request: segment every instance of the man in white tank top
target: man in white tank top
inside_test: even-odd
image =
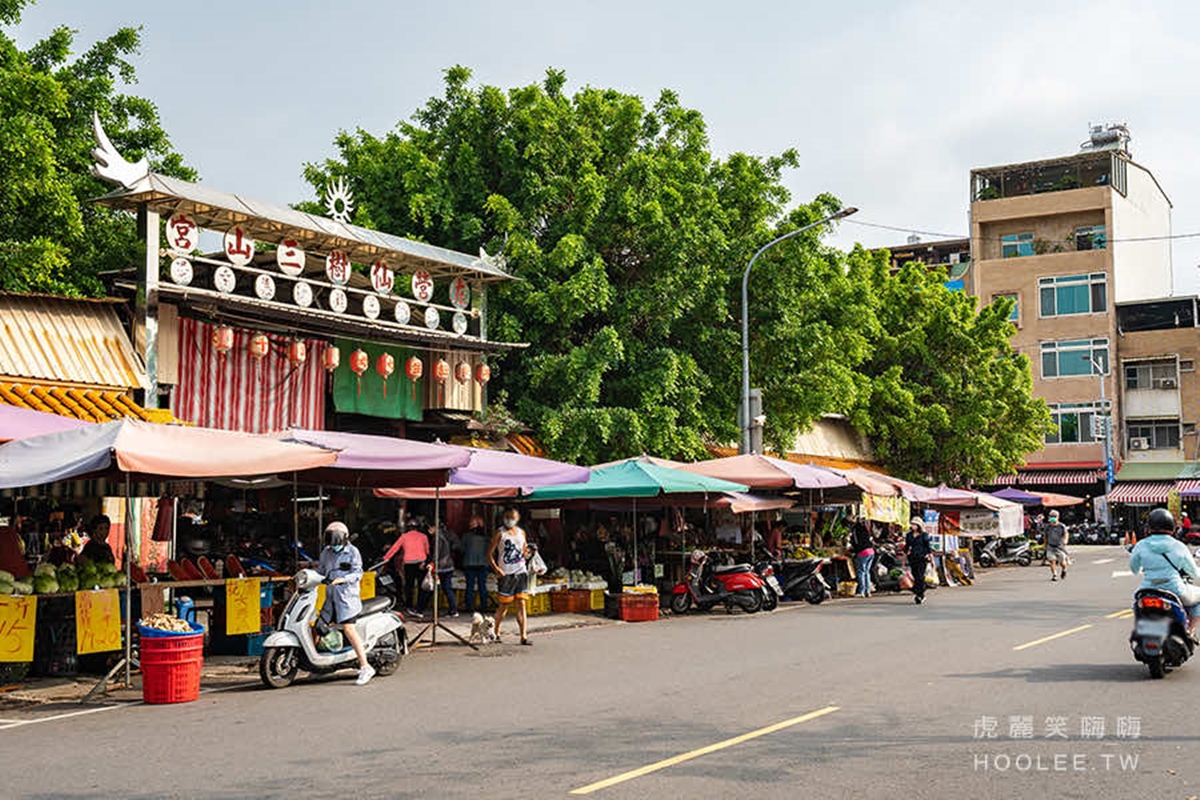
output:
[[[528,596],[528,569],[526,561],[531,552],[523,529],[518,527],[519,515],[516,509],[509,507],[503,511],[503,526],[495,532],[489,547],[488,556],[491,565],[498,578],[499,607],[495,620],[494,633],[499,640],[501,624],[509,608],[515,604],[520,634],[520,643],[527,646],[532,644],[527,637],[526,601]]]

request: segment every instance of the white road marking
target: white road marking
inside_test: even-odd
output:
[[[1096,560],[1092,562],[1095,565],[1100,565],[1113,562],[1116,558],[1105,558],[1103,559]]]
[[[1111,577],[1113,578],[1124,577],[1128,577],[1133,575],[1132,571],[1124,570],[1113,570]]]
[[[10,722],[4,724],[0,724],[0,730],[4,730],[79,716],[103,712],[127,707],[132,704],[120,704],[87,709],[79,711],[71,712],[33,719]]]

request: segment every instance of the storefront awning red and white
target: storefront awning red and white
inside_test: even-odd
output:
[[[1099,479],[1096,469],[1086,469],[1056,470],[1022,470],[1019,475],[1019,483],[1024,486],[1043,485],[1079,485],[1096,483]]]
[[[1133,505],[1143,505],[1166,504],[1169,492],[1175,488],[1175,481],[1133,481],[1119,484],[1113,488],[1107,496],[1109,502]]]
[[[1196,479],[1184,479],[1176,481],[1176,488],[1180,493],[1181,497],[1188,499],[1195,499],[1200,498],[1200,480]]]

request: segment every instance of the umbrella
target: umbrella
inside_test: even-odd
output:
[[[972,491],[949,488],[943,484],[934,488],[922,487],[912,483],[911,488],[905,487],[905,496],[911,500],[929,505],[973,508],[982,504],[980,494]]]
[[[0,442],[71,430],[91,424],[83,421],[50,413],[43,412],[0,403]]]
[[[488,487],[505,487],[514,486],[530,489],[534,487],[558,484],[579,484],[589,480],[592,472],[589,468],[516,453],[484,449],[477,449],[445,444],[437,446],[469,457],[469,463],[454,469],[450,477],[449,484]]]
[[[716,459],[684,465],[678,468],[686,471],[745,484],[754,489],[818,489],[843,487],[849,484],[848,480],[834,472],[811,465],[797,463],[756,454],[749,454]]]
[[[291,429],[280,434],[280,440],[316,446],[338,451],[335,463],[330,466],[302,473],[298,476],[307,483],[348,486],[439,486],[444,484],[449,470],[466,465],[470,459],[470,452],[462,448],[451,449],[444,446],[393,437],[326,431]]]
[[[1081,504],[1085,502],[1083,498],[1055,493],[1047,493],[1039,492],[1034,494],[1041,499],[1041,504],[1047,508],[1071,506]]]
[[[731,492],[723,494],[713,505],[720,507],[727,506],[733,513],[740,513],[789,509],[795,505],[795,501],[791,498],[781,497],[766,497],[750,494]]]
[[[1022,491],[1018,489],[1010,487],[991,493],[994,497],[1028,506],[1037,506],[1043,504],[1043,498],[1039,495]]]

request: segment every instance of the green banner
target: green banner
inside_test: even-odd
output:
[[[339,339],[335,343],[340,351],[340,363],[333,375],[333,396],[335,408],[339,413],[353,413],[382,418],[418,421],[422,420],[425,377],[415,382],[409,380],[405,373],[405,361],[415,355],[423,359],[425,376],[431,367],[427,359],[412,349],[399,346]],[[368,353],[368,369],[359,377],[350,369],[351,353],[358,349]],[[384,353],[392,355],[395,361],[395,369],[386,381],[376,370],[377,359]]]

